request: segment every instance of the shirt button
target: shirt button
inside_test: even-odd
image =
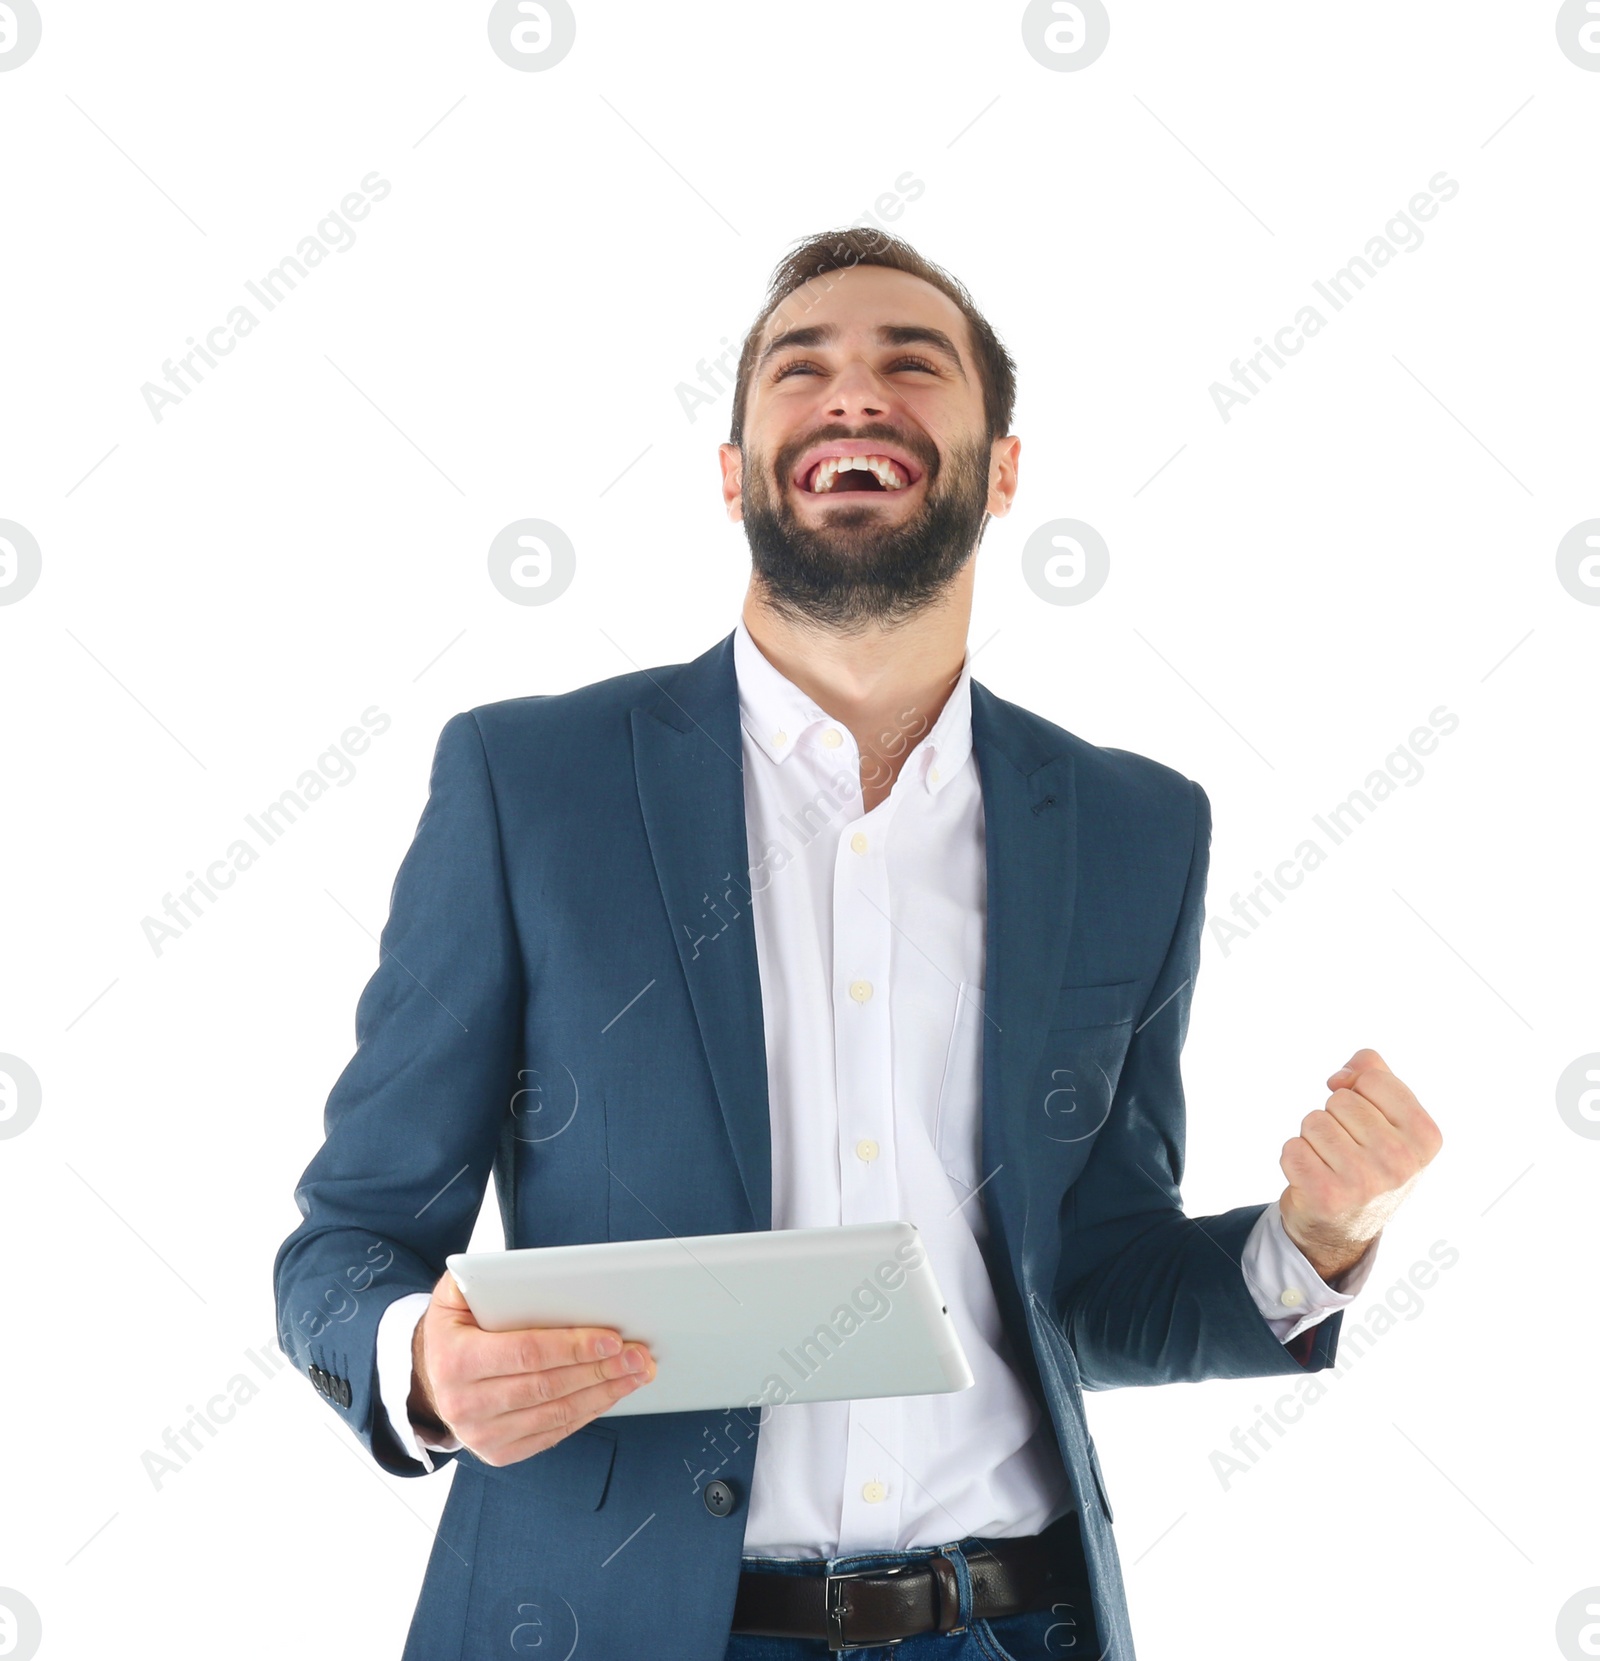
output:
[[[855,1151],[859,1159],[865,1162],[871,1162],[877,1158],[880,1150],[877,1142],[869,1138],[862,1138],[855,1146]]]
[[[888,1488],[881,1482],[875,1479],[865,1483],[862,1488],[862,1497],[866,1502],[876,1504],[887,1498]]]
[[[773,735],[773,742],[775,746],[781,746],[787,742],[788,734],[784,731],[779,731]]]
[[[868,839],[863,833],[857,832],[852,836],[850,845],[853,851],[859,855],[866,853],[868,846]]]
[[[829,728],[822,733],[822,743],[829,748],[838,748],[843,742],[842,735],[837,729]]]
[[[1280,1295],[1279,1302],[1286,1307],[1295,1307],[1303,1302],[1304,1294],[1297,1288],[1290,1287],[1285,1289]]]
[[[937,766],[930,768],[929,776],[932,783],[938,783],[940,775]]]
[[[856,1001],[863,1004],[873,996],[873,988],[870,982],[864,979],[854,981],[850,984],[849,989],[850,996]]]

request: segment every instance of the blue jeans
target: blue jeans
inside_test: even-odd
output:
[[[1052,1608],[987,1620],[971,1618],[971,1585],[968,1558],[981,1557],[986,1544],[975,1535],[947,1546],[828,1559],[742,1558],[742,1568],[767,1572],[819,1575],[925,1561],[936,1553],[951,1559],[961,1593],[956,1631],[919,1633],[889,1645],[875,1645],[842,1652],[846,1661],[1095,1661],[1092,1614],[1083,1602],[1058,1600]],[[825,1640],[762,1636],[733,1632],[723,1661],[826,1661],[830,1654]]]

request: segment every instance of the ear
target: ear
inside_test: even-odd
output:
[[[742,477],[743,459],[739,447],[731,443],[724,443],[719,446],[719,457],[722,473],[722,494],[728,518],[734,522],[742,521]]]
[[[1004,517],[1009,511],[1018,486],[1018,461],[1020,449],[1020,439],[1014,435],[995,440],[991,446],[989,490],[985,511],[996,517]]]

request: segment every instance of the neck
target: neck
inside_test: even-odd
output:
[[[852,732],[861,755],[863,787],[868,809],[888,793],[907,755],[932,727],[958,681],[964,661],[971,608],[973,561],[969,561],[942,599],[893,629],[871,625],[847,634],[779,614],[766,605],[759,580],[753,577],[741,613],[749,634],[768,660],[825,712]]]

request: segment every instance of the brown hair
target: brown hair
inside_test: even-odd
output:
[[[939,290],[954,303],[966,318],[982,386],[988,440],[1009,435],[1015,400],[1015,363],[960,281],[926,259],[903,240],[874,229],[853,227],[808,237],[796,245],[779,263],[771,275],[763,308],[747,334],[740,354],[732,414],[730,442],[741,445],[748,386],[763,330],[771,316],[793,292],[817,276],[862,265],[880,266],[913,275]]]

